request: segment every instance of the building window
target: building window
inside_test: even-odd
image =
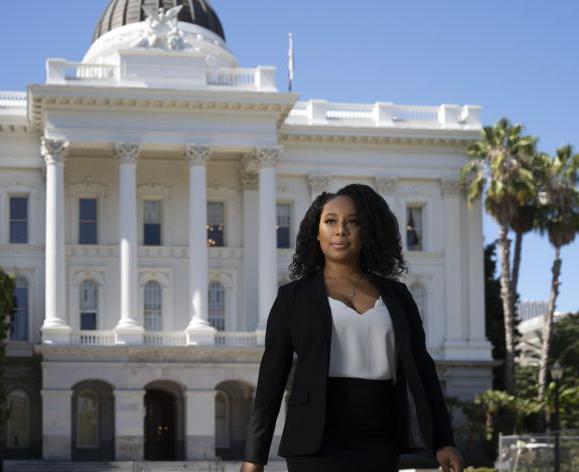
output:
[[[291,220],[291,205],[287,203],[277,203],[277,248],[290,248]]]
[[[407,249],[418,251],[423,250],[423,216],[422,207],[414,206],[407,206],[407,215],[406,233]]]
[[[215,429],[215,446],[223,448],[225,447],[229,447],[229,438],[228,431],[229,433],[228,416],[228,401],[226,394],[221,391],[217,391],[215,399]]]
[[[8,396],[7,403],[8,408],[7,411],[8,414],[6,424],[6,444],[7,448],[26,448],[30,446],[30,400],[28,394],[22,390],[12,390]]]
[[[10,197],[10,230],[9,243],[28,243],[28,197],[24,196],[18,197]]]
[[[15,292],[14,292],[16,304],[15,310],[13,314],[12,321],[10,327],[10,340],[19,341],[24,341],[28,340],[29,299],[29,294],[28,281],[22,277],[17,277],[15,283]]]
[[[209,283],[208,300],[209,307],[208,314],[209,322],[213,327],[219,331],[225,331],[225,290],[223,285],[219,282],[214,281]]]
[[[77,447],[82,448],[99,448],[99,403],[97,393],[91,390],[84,390],[79,393],[77,400]]]
[[[98,287],[95,281],[91,280],[84,280],[80,286],[80,298],[79,302],[80,314],[80,330],[97,330],[98,304]]]
[[[208,246],[218,246],[220,247],[224,245],[224,202],[207,202],[207,232]]]
[[[158,246],[161,245],[161,200],[144,200],[144,245],[154,245]]]
[[[162,331],[162,292],[160,284],[155,281],[149,281],[145,284],[144,291],[144,326],[146,331]]]
[[[97,244],[97,198],[81,198],[79,201],[79,244]]]

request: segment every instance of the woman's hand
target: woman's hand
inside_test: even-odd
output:
[[[264,470],[264,465],[250,462],[243,462],[240,469],[240,472],[263,472]]]
[[[451,446],[446,446],[439,448],[436,452],[436,456],[437,460],[442,468],[443,472],[463,472],[464,466],[464,461],[459,451],[455,448]]]

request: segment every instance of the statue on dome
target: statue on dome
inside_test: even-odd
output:
[[[144,36],[134,43],[132,47],[157,48],[169,50],[182,50],[192,48],[185,40],[179,26],[178,15],[183,6],[182,4],[166,11],[162,8],[157,8],[153,6],[143,6],[142,8],[147,17],[145,21],[146,25]]]

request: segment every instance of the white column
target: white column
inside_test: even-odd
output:
[[[259,233],[258,242],[259,246],[258,261],[259,287],[259,320],[257,328],[257,344],[264,344],[267,319],[277,293],[277,264],[276,201],[276,166],[282,147],[258,147],[256,154],[259,171]]]
[[[142,460],[144,457],[144,425],[145,409],[144,402],[145,390],[122,390],[114,389],[115,406],[115,457],[117,461]]]
[[[469,318],[469,347],[471,358],[492,360],[492,347],[485,334],[485,307],[484,284],[484,245],[482,215],[482,202],[480,198],[473,202],[471,209],[467,208],[467,228],[468,232],[467,243],[468,256],[467,261],[468,270]]]
[[[207,208],[206,185],[206,168],[210,153],[210,147],[203,145],[187,143],[184,156],[189,165],[189,290],[190,322],[186,330],[187,344],[202,345],[210,345],[215,343],[215,334],[217,330],[208,323],[208,259],[207,236]]]
[[[142,344],[144,330],[138,321],[138,270],[137,247],[137,207],[136,184],[136,167],[141,148],[138,142],[114,143],[114,154],[119,163],[119,244],[120,266],[120,318],[115,330],[116,344]]]
[[[71,458],[71,404],[72,390],[61,390],[41,389],[42,403],[42,456],[44,460],[54,460],[69,461]]]
[[[64,194],[64,164],[68,149],[68,141],[42,138],[41,145],[41,151],[46,163],[46,239],[45,248],[45,316],[43,325],[41,329],[43,343],[54,344],[65,344],[69,342],[71,329],[67,324],[66,303],[65,248],[64,233],[65,229],[64,208],[65,203]]]
[[[258,322],[259,312],[259,304],[258,295],[259,291],[258,280],[258,237],[259,227],[258,209],[259,205],[258,194],[258,177],[257,172],[245,169],[241,171],[240,179],[243,190],[243,222],[244,234],[243,241],[244,257],[245,311],[246,315],[245,319],[244,330],[254,330]]]
[[[308,181],[308,185],[310,189],[310,202],[312,202],[324,191],[328,192],[328,188],[330,181],[330,175],[323,173],[310,173],[307,177]]]
[[[462,245],[461,232],[461,218],[460,204],[461,192],[460,183],[456,180],[445,180],[441,180],[442,198],[444,209],[444,253],[445,275],[445,297],[446,331],[444,346],[444,354],[446,359],[462,359],[466,343],[464,338],[463,327],[463,317],[467,315],[463,311],[462,301],[464,286],[461,256]]]
[[[186,404],[186,420],[185,424],[186,446],[186,460],[202,460],[213,459],[215,456],[215,398],[216,394],[215,390],[188,390],[185,392]]]

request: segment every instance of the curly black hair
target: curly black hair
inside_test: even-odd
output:
[[[325,258],[317,239],[320,218],[324,207],[327,202],[338,196],[348,196],[353,200],[361,230],[362,244],[360,260],[362,270],[367,273],[373,273],[379,276],[396,279],[404,272],[408,272],[407,262],[403,256],[401,238],[398,221],[385,199],[367,184],[350,184],[333,193],[324,192],[317,197],[310,206],[301,222],[296,241],[296,250],[289,268],[291,280],[312,275],[325,266]]]

